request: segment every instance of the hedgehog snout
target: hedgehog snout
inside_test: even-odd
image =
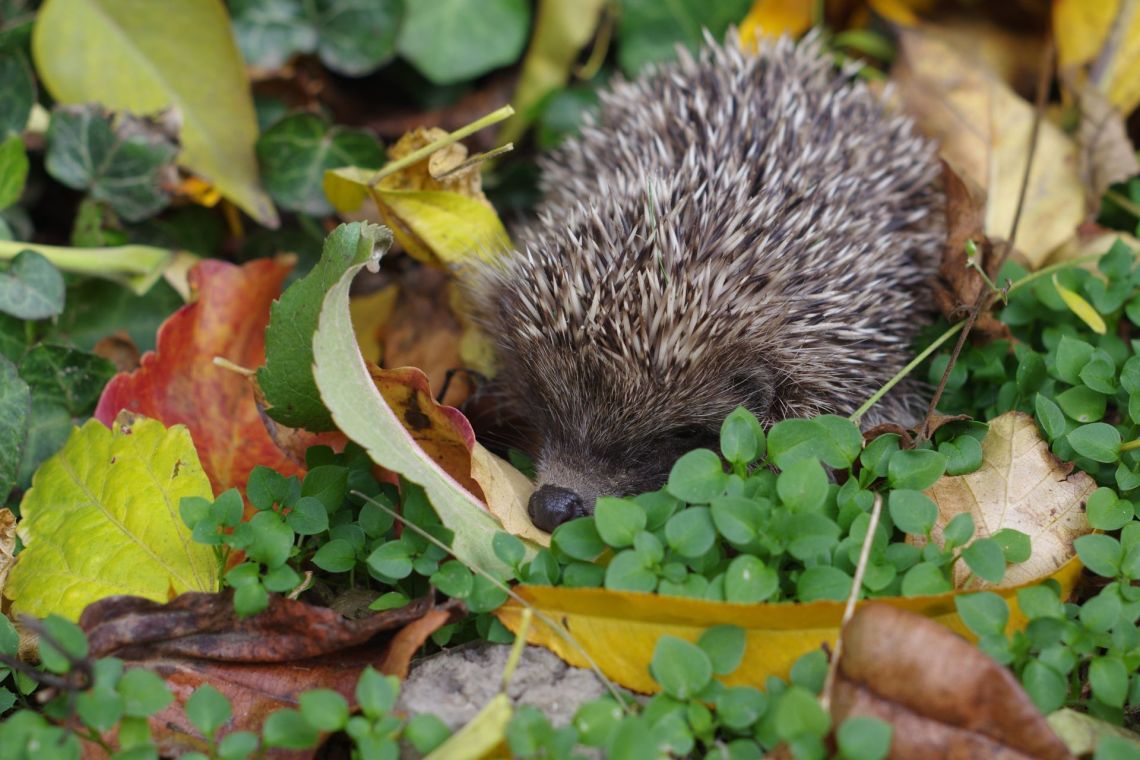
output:
[[[528,513],[535,526],[544,531],[551,532],[560,525],[573,519],[590,515],[582,497],[573,490],[553,485],[543,485],[532,493],[528,505]]]

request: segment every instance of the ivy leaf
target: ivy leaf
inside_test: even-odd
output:
[[[621,14],[618,29],[618,58],[620,66],[627,76],[634,76],[650,63],[670,60],[675,57],[677,43],[683,44],[692,52],[703,44],[702,30],[707,28],[715,38],[721,38],[730,23],[740,23],[753,4],[752,0],[724,0],[710,3],[703,0],[677,0],[673,2],[661,2],[657,0],[620,0]]]
[[[31,250],[24,250],[15,256],[6,270],[0,268],[0,311],[22,320],[38,320],[59,315],[63,311],[65,294],[64,282],[61,274],[45,257]]]
[[[20,362],[20,374],[36,394],[37,400],[60,405],[72,416],[79,417],[90,413],[107,383],[115,373],[115,366],[102,357],[65,346],[46,344],[39,344],[31,349]]]
[[[11,598],[13,611],[40,616],[54,613],[75,620],[87,604],[109,595],[128,594],[165,602],[171,593],[218,590],[217,564],[211,548],[191,541],[189,528],[182,522],[176,505],[186,495],[210,499],[213,495],[188,431],[181,427],[166,429],[160,422],[123,415],[110,430],[95,419],[74,431],[64,448],[41,466],[21,506],[22,518],[17,531],[25,546],[20,561],[12,570],[5,593]]]
[[[464,81],[517,61],[522,53],[530,23],[530,5],[523,0],[434,0],[430,2],[411,2],[397,44],[400,54],[414,65],[418,71],[435,84],[444,85]]]
[[[317,53],[324,64],[335,71],[350,76],[361,76],[371,73],[394,55],[396,39],[404,14],[405,0],[316,0],[310,3],[299,0],[235,0],[231,5],[234,33],[239,47],[248,64],[261,67],[278,68],[295,53]]]
[[[31,408],[30,390],[27,384],[19,375],[15,366],[6,358],[0,355],[0,504],[5,503],[11,488],[15,485],[24,448]]]
[[[18,50],[5,50],[0,53],[0,140],[11,134],[23,132],[36,99],[36,88],[32,70],[23,52]]]
[[[322,185],[325,171],[344,166],[354,165],[366,168],[378,168],[384,161],[384,151],[375,138],[366,132],[331,125],[321,117],[311,114],[294,114],[278,122],[258,139],[257,152],[266,188],[277,204],[283,208],[316,216],[330,215],[334,210],[325,197]]]
[[[54,111],[47,134],[46,170],[65,186],[90,193],[93,198],[107,203],[126,221],[141,221],[161,211],[169,203],[169,195],[162,186],[161,176],[175,158],[178,149],[172,139],[144,121],[123,114],[113,123],[112,118],[96,106],[59,107]]]

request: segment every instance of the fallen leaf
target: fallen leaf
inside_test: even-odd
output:
[[[1063,75],[1088,72],[1093,85],[1107,96],[1109,102],[1125,115],[1130,114],[1140,103],[1140,78],[1136,74],[1140,67],[1140,11],[1135,0],[1104,0],[1097,2],[1082,0],[1057,0],[1053,5],[1053,27],[1058,49],[1058,66]]]
[[[756,0],[739,26],[741,47],[747,50],[755,49],[761,39],[774,39],[784,34],[797,38],[808,30],[812,23],[812,5],[801,0]]]
[[[137,346],[125,330],[119,330],[115,334],[106,336],[97,341],[92,348],[92,353],[114,363],[117,372],[131,372],[138,368],[141,360],[141,354]]]
[[[1117,230],[1108,229],[1094,224],[1085,224],[1078,231],[1078,236],[1059,249],[1050,257],[1049,264],[1083,257],[1098,258],[1108,252],[1119,239],[1133,250],[1140,250],[1140,239]]]
[[[6,587],[10,571],[15,561],[16,539],[16,518],[13,512],[6,508],[0,508],[0,597],[5,596],[4,591]]]
[[[164,678],[176,700],[149,720],[161,754],[168,756],[205,749],[199,731],[186,719],[184,705],[196,687],[208,682],[232,702],[234,718],[221,730],[221,736],[240,729],[258,732],[268,714],[284,707],[296,707],[298,694],[317,687],[337,690],[355,707],[355,687],[361,671],[369,664],[383,673],[400,676],[406,673],[409,659],[435,630],[464,613],[463,604],[451,599],[437,607],[429,597],[358,620],[348,620],[332,610],[273,595],[266,612],[240,620],[233,611],[232,594],[185,594],[164,605],[130,597],[109,598],[90,606],[79,621],[90,639],[92,657],[114,656],[124,660],[127,667],[142,667]],[[290,757],[312,757],[315,751]],[[384,633],[392,634],[383,640],[375,638]]]
[[[852,716],[874,716],[893,725],[890,759],[897,760],[921,757],[983,757],[998,760],[1066,760],[1072,757],[1010,671],[952,632],[923,617],[886,604],[875,603],[864,606],[844,628],[844,646],[831,696],[831,707],[834,725]]]
[[[380,365],[383,351],[381,331],[391,317],[400,294],[400,287],[395,283],[367,295],[355,296],[350,300],[350,313],[354,331],[364,360]]]
[[[427,756],[424,760],[477,760],[488,757],[510,756],[505,747],[507,726],[513,713],[513,707],[509,696],[505,693],[500,692],[468,723]]]
[[[511,101],[517,112],[499,131],[498,140],[505,143],[518,139],[535,117],[539,106],[545,97],[566,84],[579,53],[595,34],[605,4],[604,0],[580,0],[574,3],[568,3],[557,0],[539,0],[531,41],[521,65],[517,85]]]
[[[532,481],[510,464],[476,442],[471,453],[471,476],[480,485],[489,511],[500,520],[505,531],[545,547],[550,546],[550,535],[533,525],[527,511],[529,498],[535,487]]]
[[[12,601],[12,613],[42,616],[56,614],[75,620],[88,604],[108,596],[129,593],[151,600],[166,600],[170,595],[188,591],[214,591],[218,588],[217,563],[212,548],[193,542],[177,508],[182,496],[212,498],[211,486],[198,460],[189,432],[183,427],[166,428],[158,421],[121,415],[110,429],[94,419],[74,431],[63,448],[39,468],[22,503],[18,534],[25,547],[11,571],[4,594]]]
[[[944,41],[921,30],[900,29],[900,49],[892,75],[907,112],[915,117],[921,130],[939,141],[941,155],[955,171],[987,192],[984,232],[989,239],[1009,238],[1019,198],[1036,110],[980,65]],[[1011,241],[1035,266],[1074,235],[1086,212],[1076,144],[1055,125],[1043,119],[1016,241]]]
[[[1073,539],[1091,531],[1083,509],[1084,501],[1097,485],[1091,477],[1058,460],[1040,436],[1034,418],[1023,413],[1009,412],[991,421],[982,443],[983,463],[977,471],[965,475],[944,477],[925,491],[939,506],[939,515],[931,534],[934,541],[941,543],[945,526],[956,515],[966,512],[972,514],[975,525],[975,537],[986,537],[1003,528],[1014,528],[1030,536],[1032,555],[1028,561],[1007,567],[1001,588],[1037,581],[1055,571],[1074,558]],[[960,588],[970,574],[969,568],[958,562],[954,569],[955,586]],[[987,588],[991,585],[975,579],[970,588]]]
[[[424,426],[443,415],[459,424],[462,417],[457,410],[425,412],[426,407],[412,394],[407,394],[407,403],[396,412],[377,388],[373,373],[364,361],[354,335],[349,312],[349,289],[355,274],[369,262],[365,259],[351,266],[327,293],[313,340],[314,375],[322,399],[340,430],[364,448],[375,463],[423,487],[443,524],[455,533],[451,551],[458,559],[489,572],[505,573],[508,569],[491,549],[491,538],[500,528],[498,521],[486,512],[478,498],[422,450],[404,424]]]
[[[1101,738],[1108,736],[1116,737],[1131,742],[1134,746],[1134,750],[1140,757],[1140,735],[1122,727],[1066,707],[1051,713],[1047,718],[1047,723],[1073,754],[1083,756],[1092,756]]]
[[[1099,210],[1102,197],[1110,186],[1140,173],[1140,163],[1127,133],[1124,119],[1103,94],[1088,82],[1075,88],[1076,96],[1080,111],[1080,125],[1076,140],[1080,148],[1081,172],[1086,192],[1086,202],[1093,215]]]
[[[272,203],[259,186],[254,146],[258,132],[249,85],[224,6],[220,3],[178,0],[142,5],[115,0],[47,0],[38,12],[32,36],[32,50],[38,75],[51,95],[62,104],[97,102],[108,108],[144,114],[177,107],[183,121],[180,163],[212,183],[221,193],[265,226],[276,227],[279,221]]]
[[[786,679],[796,659],[825,645],[834,648],[845,609],[844,602],[777,603],[746,605],[633,592],[618,592],[601,589],[519,585],[514,590],[525,602],[565,626],[577,644],[570,644],[536,615],[527,642],[548,648],[571,665],[584,668],[595,662],[606,676],[622,686],[648,694],[660,689],[648,672],[656,640],[666,633],[694,643],[709,626],[724,624],[744,628],[747,646],[740,667],[722,680],[727,685],[749,685],[764,689],[768,675]],[[974,642],[976,638],[961,622],[956,612],[954,593],[933,596],[885,598],[857,604],[859,608],[871,604],[882,604],[923,615]],[[1068,598],[1083,568],[1075,558],[1050,576],[1060,584],[1062,598]],[[525,606],[511,599],[494,613],[507,628],[518,633]],[[1011,612],[1007,630],[1019,630],[1029,622],[1017,607],[1016,590],[1021,587],[995,589],[1007,602]]]
[[[189,279],[198,299],[173,313],[158,330],[156,351],[144,355],[139,369],[129,374],[119,374],[105,387],[94,416],[109,425],[122,408],[162,421],[166,425],[185,424],[190,431],[215,494],[236,486],[243,490],[250,471],[257,465],[269,466],[288,476],[304,471],[276,446],[263,424],[249,384],[244,376],[213,364],[214,357],[221,356],[241,366],[256,367],[263,362],[265,329],[269,318],[269,307],[293,265],[291,258],[258,259],[238,267],[218,260],[204,260],[191,271]]]

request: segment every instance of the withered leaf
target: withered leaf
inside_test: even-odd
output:
[[[831,696],[832,721],[837,725],[851,715],[874,716],[893,724],[890,758],[947,757],[982,757],[994,760],[1064,760],[1073,757],[1020,686],[1012,673],[950,630],[922,616],[880,603],[863,606],[844,629],[844,646]]]

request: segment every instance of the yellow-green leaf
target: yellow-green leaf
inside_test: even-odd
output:
[[[32,48],[38,74],[53,97],[63,104],[97,102],[109,108],[145,114],[176,106],[182,120],[180,163],[215,185],[221,194],[266,226],[277,227],[278,219],[272,202],[259,185],[254,146],[258,133],[247,76],[232,34],[226,10],[220,0],[166,0],[148,3],[137,0],[46,0],[40,11],[33,32]]]
[[[499,693],[467,724],[431,753],[427,756],[426,760],[478,760],[482,758],[502,755],[494,750],[501,749],[506,740],[506,729],[513,712],[511,700],[505,693]]]
[[[407,251],[422,261],[452,264],[460,262],[469,257],[490,258],[510,248],[509,236],[493,209],[473,198],[449,191],[411,191],[374,188],[373,193],[383,219]]]
[[[18,534],[25,546],[11,572],[5,593],[12,601],[12,612],[43,616],[54,613],[76,621],[87,604],[109,595],[130,594],[163,602],[186,591],[217,591],[217,567],[212,548],[193,542],[178,510],[182,496],[213,498],[209,481],[202,469],[188,430],[181,425],[167,429],[158,421],[121,415],[111,430],[93,418],[72,433],[63,449],[41,466],[23,500]]]
[[[1051,278],[1055,287],[1067,307],[1091,329],[1099,335],[1105,335],[1108,327],[1101,316],[1089,302],[1077,293],[1061,285],[1056,274]]]

